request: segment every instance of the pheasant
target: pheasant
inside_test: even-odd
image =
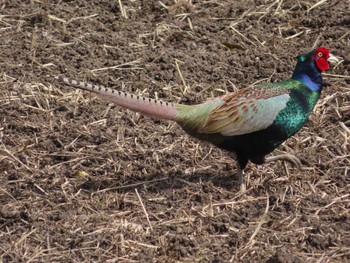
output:
[[[242,193],[246,189],[243,172],[248,162],[259,164],[276,160],[283,159],[300,164],[294,155],[286,154],[266,158],[267,155],[302,128],[306,122],[321,94],[323,82],[321,73],[329,68],[328,62],[333,63],[339,62],[337,58],[331,54],[327,48],[320,47],[298,57],[295,69],[290,79],[274,83],[260,83],[254,86],[247,87],[220,97],[213,98],[201,104],[193,105],[174,104],[123,92],[107,87],[81,82],[76,80],[58,76],[53,77],[58,81],[70,86],[96,93],[101,97],[122,107],[148,115],[156,118],[173,121],[179,124],[185,132],[198,139],[209,142],[220,148],[235,154],[237,162],[237,173]]]

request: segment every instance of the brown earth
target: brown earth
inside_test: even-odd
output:
[[[268,0],[246,1],[189,1],[183,0],[141,1],[121,1],[122,13],[118,0],[88,1],[11,0],[0,2],[0,63],[1,67],[0,116],[0,262],[7,262],[328,262],[350,262],[350,256],[350,131],[350,6],[348,1],[282,1]],[[235,170],[235,161],[226,153],[188,137],[175,124],[151,119],[119,108],[91,95],[53,82],[47,74],[63,75],[119,88],[127,91],[175,102],[196,103],[261,80],[276,81],[290,77],[298,54],[322,45],[327,47],[343,61],[325,75],[325,87],[322,97],[306,127],[278,149],[297,155],[304,165],[301,172],[288,164],[277,162],[259,166],[249,164],[247,170],[248,192],[240,196]],[[224,41],[244,46],[245,50],[224,47]]]

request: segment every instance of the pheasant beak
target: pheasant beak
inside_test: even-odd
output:
[[[327,60],[333,65],[335,65],[339,63],[340,61],[340,59],[335,56],[331,54],[329,54],[329,58]]]

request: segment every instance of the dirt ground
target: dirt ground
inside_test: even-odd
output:
[[[60,0],[13,0],[0,2],[0,219],[0,262],[7,262],[291,262],[350,262],[350,28],[350,6],[348,1],[306,1],[261,0],[253,1],[121,0]],[[239,192],[235,161],[225,152],[190,138],[176,124],[144,117],[107,103],[94,95],[57,84],[48,75],[67,76],[173,102],[198,103],[209,97],[220,95],[259,81],[278,81],[289,77],[295,65],[297,55],[321,45],[328,48],[343,61],[324,75],[325,87],[321,98],[308,124],[276,151],[292,153],[299,157],[304,167],[300,171],[283,161],[257,166],[249,164],[246,170],[247,191],[243,196]],[[225,41],[242,48],[227,48]]]

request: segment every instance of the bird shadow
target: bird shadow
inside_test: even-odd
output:
[[[129,178],[121,183],[120,178],[102,179],[95,177],[90,178],[86,181],[78,186],[77,185],[78,190],[82,190],[90,192],[104,192],[108,191],[123,192],[134,192],[135,189],[142,190],[146,189],[151,192],[157,192],[168,189],[181,189],[188,186],[203,187],[209,183],[216,187],[219,187],[231,191],[239,190],[239,184],[236,172],[229,171],[225,173],[223,172],[214,175],[212,172],[196,171],[190,174],[187,174],[182,171],[174,171],[164,174],[156,173],[142,177],[134,178]]]

